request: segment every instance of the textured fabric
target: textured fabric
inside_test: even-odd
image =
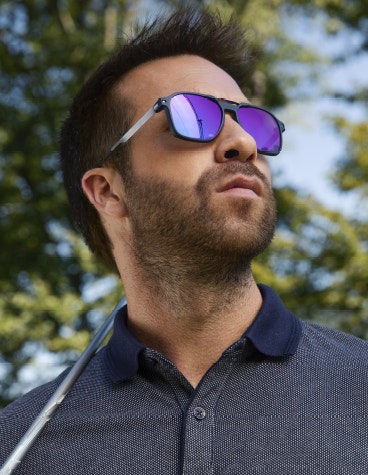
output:
[[[239,475],[243,474],[368,475],[368,343],[334,330],[303,322],[301,337],[294,353],[276,356],[263,353],[256,347],[263,342],[257,335],[266,320],[255,325],[259,329],[233,344],[209,370],[195,390],[164,356],[131,340],[131,353],[137,362],[135,370],[115,383],[112,379],[111,347],[107,346],[95,356],[15,472],[16,475],[127,474]],[[62,375],[58,380],[38,388],[6,408],[0,415],[0,463],[5,459],[60,382]],[[276,312],[292,318],[287,310],[281,311],[271,291],[263,290],[275,302]],[[293,340],[293,330],[289,328],[289,340],[284,342],[284,351]]]

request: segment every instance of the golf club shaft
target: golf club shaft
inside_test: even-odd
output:
[[[49,400],[23,437],[21,439],[8,458],[3,466],[0,470],[0,475],[10,475],[20,463],[46,424],[51,418],[53,414],[60,405],[67,394],[90,360],[96,352],[112,328],[115,316],[119,309],[127,304],[125,295],[119,302],[110,315],[98,331],[90,343]]]

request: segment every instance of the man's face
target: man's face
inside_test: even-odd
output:
[[[275,204],[271,188],[269,167],[266,158],[257,154],[255,141],[230,116],[226,116],[224,128],[216,139],[209,143],[194,143],[175,138],[170,132],[165,112],[156,113],[131,139],[131,173],[123,178],[126,189],[127,203],[131,224],[131,242],[138,260],[151,265],[166,259],[175,258],[179,261],[195,258],[199,265],[198,258],[214,258],[250,260],[265,249],[272,238],[275,225]],[[151,61],[133,70],[123,81],[121,89],[137,107],[134,121],[141,117],[158,98],[178,91],[197,92],[242,102],[247,100],[233,79],[217,66],[200,57],[187,55]]]

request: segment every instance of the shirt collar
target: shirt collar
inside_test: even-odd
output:
[[[297,317],[285,307],[275,291],[260,283],[259,287],[263,301],[261,308],[252,324],[246,331],[244,336],[249,339],[257,350],[264,355],[274,357],[291,355],[295,353],[301,336],[301,324]],[[138,342],[129,332],[126,324],[128,311],[125,305],[116,315],[113,334],[106,347],[105,358],[106,367],[113,382],[118,382],[133,376],[137,372],[139,364],[139,354],[144,350],[145,346]]]
[[[302,329],[300,320],[289,310],[285,306],[275,291],[265,285],[259,284],[258,286],[262,296],[263,302],[261,308],[252,324],[244,334],[253,344],[258,351],[267,356],[272,356],[277,357],[291,355],[295,353],[299,343]]]
[[[114,321],[114,327],[112,336],[106,347],[105,357],[105,361],[108,371],[113,382],[118,382],[132,376],[137,372],[139,363],[138,358],[140,353],[145,347],[134,338],[128,330],[127,325],[127,306],[125,306],[119,310]]]

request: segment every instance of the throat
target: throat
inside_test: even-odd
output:
[[[241,299],[254,282],[249,262],[239,259],[225,259],[217,255],[211,256],[196,256],[193,252],[190,257],[183,259],[178,256],[163,260],[161,256],[160,262],[140,263],[139,267],[141,276],[142,285],[151,295],[154,300],[158,300],[169,308],[175,316],[187,313],[185,309],[193,307],[193,301],[202,314],[217,314],[219,309],[224,310],[224,306]]]
[[[130,330],[140,342],[164,355],[174,363],[177,368],[194,388],[214,363],[221,357],[222,353],[241,337],[253,321],[262,304],[262,298],[256,283],[253,281],[246,286],[234,286],[225,293],[206,293],[203,288],[193,288],[184,293],[182,288],[173,299],[173,290],[168,291],[167,298],[162,299],[157,295],[143,293],[129,309],[128,325]]]

